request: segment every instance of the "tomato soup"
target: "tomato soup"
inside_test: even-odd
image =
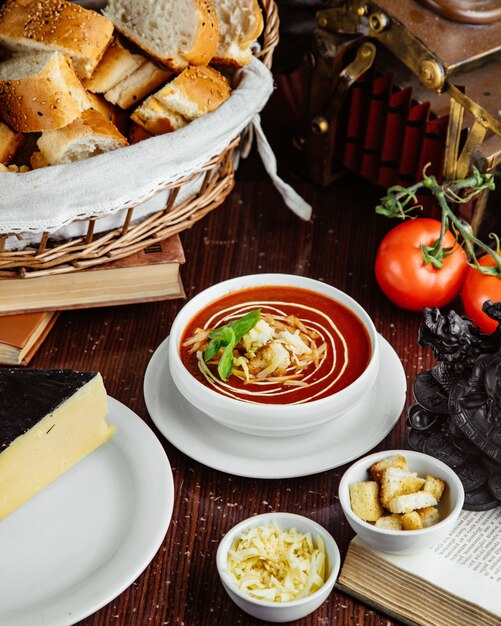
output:
[[[250,403],[277,404],[300,404],[324,398],[345,388],[357,379],[368,365],[372,350],[371,342],[367,331],[361,320],[349,309],[332,298],[306,289],[281,286],[260,286],[237,291],[214,301],[196,315],[187,326],[181,339],[180,357],[184,365],[195,378],[203,384],[226,396]],[[190,350],[189,344],[193,345],[193,337],[205,331],[220,328],[233,320],[238,319],[256,309],[260,309],[262,318],[276,325],[280,332],[278,337],[303,337],[308,345],[301,341],[302,351],[292,348],[290,363],[286,364],[279,375],[268,376],[262,380],[248,375],[248,367],[244,367],[247,377],[232,374],[225,380],[217,376],[217,367],[210,363],[205,364],[201,351]],[[284,336],[283,328],[290,328],[294,333],[287,331]],[[303,355],[308,351],[308,359]]]

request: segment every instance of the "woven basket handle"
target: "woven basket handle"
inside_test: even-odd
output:
[[[276,4],[275,0],[261,0],[261,4],[265,14],[265,26],[263,36],[263,48],[255,55],[271,70],[273,54],[276,47],[279,41],[279,25],[280,23],[277,4]]]

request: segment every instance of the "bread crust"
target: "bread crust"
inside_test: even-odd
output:
[[[218,108],[223,102],[229,98],[231,91],[228,82],[223,75],[213,68],[208,66],[189,67],[154,95],[160,102],[167,102],[169,95],[179,92],[196,106],[199,117]],[[177,111],[184,115],[184,111]]]
[[[219,36],[219,25],[216,12],[214,6],[210,0],[193,0],[198,9],[199,34],[195,41],[195,43],[191,50],[181,53],[186,61],[186,65],[208,65],[213,58],[218,44]]]
[[[198,29],[193,46],[190,50],[171,50],[169,54],[160,52],[152,48],[147,39],[136,32],[132,32],[113,12],[112,2],[105,8],[104,13],[113,23],[118,31],[127,38],[132,41],[154,59],[166,65],[174,71],[178,73],[190,65],[207,65],[213,57],[217,47],[219,35],[219,26],[214,6],[210,0],[190,0],[197,12],[198,24]],[[138,0],[129,0],[133,2]]]
[[[150,61],[146,61],[134,71],[134,72],[118,83],[111,89],[105,92],[104,96],[107,100],[123,109],[127,109],[138,103],[160,85],[164,83],[172,76],[172,72],[161,67]]]
[[[253,30],[249,32],[247,39],[232,42],[232,45],[227,47],[223,53],[222,49],[224,46],[218,44],[212,62],[216,64],[237,67],[242,67],[248,63],[252,55],[250,48],[251,44],[260,36],[264,27],[264,21],[261,9],[257,0],[254,0],[252,10],[256,21]]]
[[[12,131],[7,125],[0,122],[0,163],[7,166],[11,161],[14,155],[20,146],[24,141],[24,135]]]
[[[154,135],[145,130],[142,126],[138,124],[133,122],[128,134],[128,140],[130,145],[137,143],[149,138],[153,137]]]
[[[250,33],[247,41],[241,43],[242,47],[247,47],[251,45],[261,34],[264,28],[264,20],[262,12],[258,2],[256,0],[254,4],[254,8],[256,20],[255,30]]]
[[[48,164],[45,158],[41,152],[40,151],[36,151],[31,154],[30,161],[31,166],[33,170],[42,168],[48,166]]]
[[[60,129],[44,132],[37,142],[39,148],[41,153],[50,166],[64,161],[64,155],[72,144],[83,138],[100,136],[104,138],[114,140],[116,143],[115,148],[123,147],[128,145],[127,140],[109,120],[93,109],[88,109],[82,115],[67,126]]]
[[[197,66],[188,68],[173,80],[148,98],[131,114],[131,119],[151,133],[160,134],[171,132],[186,125],[191,121],[204,115],[218,108],[230,95],[231,91],[227,81],[218,71],[211,67]]]
[[[115,85],[135,71],[147,59],[142,55],[133,53],[123,46],[119,40],[114,38],[106,50],[101,60],[95,69],[91,77],[83,81],[84,86],[90,91],[94,93],[103,93],[113,88]]]
[[[75,73],[69,58],[55,51],[47,60],[46,64],[38,73],[13,80],[5,78],[0,80],[0,115],[9,126],[19,132],[36,132],[64,127],[78,117],[86,107],[82,103],[88,101],[86,92]],[[2,64],[2,68],[7,68],[9,61]]]
[[[125,111],[107,101],[102,95],[89,93],[91,108],[97,111],[107,119],[112,122],[117,129],[124,135],[126,135],[130,124],[129,117]]]
[[[90,77],[112,38],[113,24],[104,16],[94,11],[88,10],[65,0],[7,0],[0,10],[0,43],[13,50],[56,50],[68,54],[72,59],[76,71],[80,78]]]
[[[188,124],[188,120],[166,110],[159,101],[152,97],[146,101],[132,113],[131,118],[135,123],[141,126],[144,130],[153,135],[159,135],[172,132]]]

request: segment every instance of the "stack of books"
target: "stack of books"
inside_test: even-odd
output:
[[[128,257],[79,271],[52,274],[31,278],[7,277],[0,279],[0,364],[17,365],[27,365],[53,326],[60,310],[150,302],[185,297],[179,270],[185,259],[179,235],[174,235],[168,239],[150,246]]]

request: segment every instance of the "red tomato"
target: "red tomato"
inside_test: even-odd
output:
[[[475,325],[479,326],[484,332],[491,333],[497,328],[498,323],[486,315],[482,310],[483,303],[487,300],[491,300],[495,302],[501,301],[501,278],[486,275],[471,267],[468,270],[462,289],[461,297],[466,315],[471,318]],[[479,259],[479,264],[487,266],[495,266],[495,261],[491,255],[487,254]]]
[[[412,311],[421,311],[424,306],[439,307],[446,305],[458,295],[468,266],[466,254],[462,248],[456,244],[453,234],[447,230],[441,247],[448,248],[457,246],[451,255],[443,259],[443,269],[436,269],[429,263],[425,265],[420,246],[430,246],[439,238],[441,222],[428,218],[419,218],[403,222],[389,232],[382,241],[377,252],[375,267],[376,277],[380,287],[386,296],[396,305]]]

